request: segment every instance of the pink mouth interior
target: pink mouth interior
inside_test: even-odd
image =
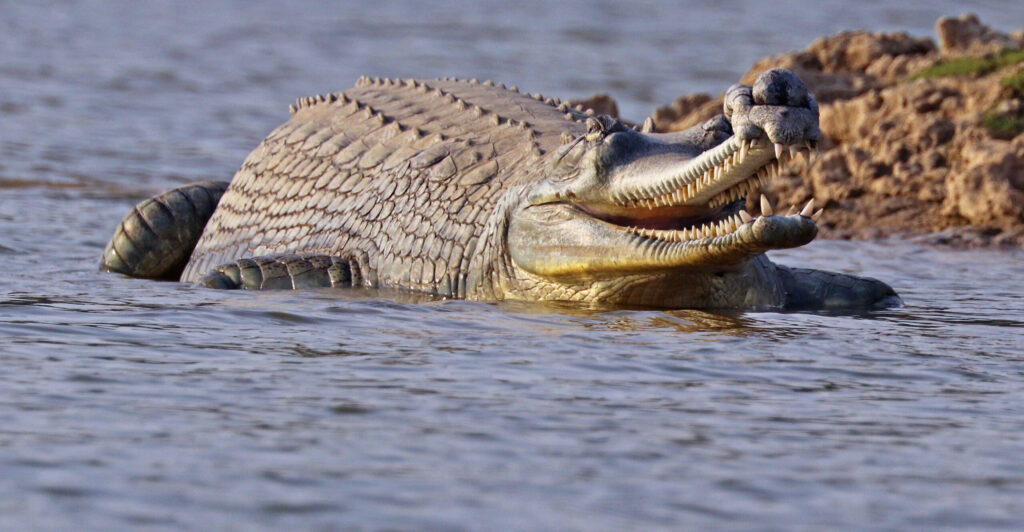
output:
[[[714,209],[697,206],[683,206],[663,207],[651,209],[641,208],[632,208],[610,205],[577,205],[578,208],[590,216],[618,226],[665,230],[677,230],[686,229],[712,221],[716,221],[724,217],[728,206],[721,206]]]

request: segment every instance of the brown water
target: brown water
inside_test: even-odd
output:
[[[681,9],[662,3],[482,3],[463,5],[390,2],[347,4],[240,2],[152,5],[105,2],[0,3],[0,420],[0,529],[188,529],[644,530],[661,529],[1019,529],[1024,510],[1024,253],[956,252],[899,241],[875,243],[823,241],[773,256],[779,262],[875,276],[891,283],[908,303],[903,309],[857,315],[625,311],[599,312],[556,306],[418,300],[392,293],[321,291],[298,293],[221,292],[97,273],[95,262],[118,220],[140,197],[184,182],[228,177],[258,140],[284,118],[294,97],[346,88],[360,74],[492,78],[564,98],[610,91],[631,119],[684,92],[724,89],[761,55],[800,47],[827,32],[856,27],[929,33],[936,15],[962,9],[954,2],[781,3],[706,2]],[[1023,25],[1024,5],[992,2],[975,7],[989,23]]]

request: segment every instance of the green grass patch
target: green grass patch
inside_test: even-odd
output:
[[[942,61],[930,67],[924,69],[910,76],[907,80],[929,79],[942,77],[961,76],[982,76],[996,71],[1004,67],[1024,62],[1024,50],[1003,49],[1000,53],[982,57],[968,57],[956,58]]]
[[[1011,139],[1024,132],[1024,116],[1007,115],[989,111],[983,116],[982,125],[993,137],[1006,140]]]
[[[1014,73],[1003,78],[1000,82],[1000,85],[1014,92],[1016,97],[1024,98],[1024,70]]]

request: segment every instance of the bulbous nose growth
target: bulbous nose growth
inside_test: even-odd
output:
[[[810,107],[808,97],[808,90],[805,84],[791,71],[779,68],[775,68],[764,72],[757,79],[751,89],[755,105],[765,105],[799,107]]]
[[[818,105],[809,93],[805,84],[791,71],[784,69],[772,69],[760,74],[753,87],[736,84],[725,93],[724,113],[740,139],[755,139],[765,134],[771,142],[778,144],[803,146],[806,142],[815,143],[822,137],[818,125]]]

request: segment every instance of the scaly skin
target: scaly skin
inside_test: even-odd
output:
[[[776,172],[781,159],[818,141],[817,106],[800,81],[790,71],[771,70],[760,77],[754,87],[736,85],[727,92],[725,114],[683,133],[665,134],[632,130],[611,117],[595,117],[554,100],[487,83],[446,80],[422,81],[362,80],[348,92],[299,100],[290,120],[275,130],[248,156],[210,218],[179,212],[182,225],[206,226],[180,276],[182,281],[227,288],[291,288],[321,286],[392,286],[456,298],[487,299],[565,300],[656,307],[725,308],[828,308],[888,306],[900,301],[891,288],[875,280],[775,266],[763,254],[765,250],[804,245],[817,234],[809,207],[801,214],[777,217],[766,204],[757,218],[739,210],[745,197]],[[114,249],[156,247],[165,250],[174,219],[144,233],[128,217],[112,241],[100,267],[144,277],[171,277],[176,268],[108,259]]]

